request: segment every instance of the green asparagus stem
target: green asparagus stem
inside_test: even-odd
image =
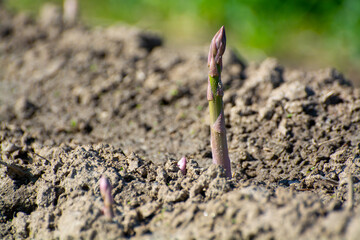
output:
[[[226,134],[224,113],[223,96],[223,88],[221,80],[222,60],[222,55],[224,54],[226,46],[226,39],[224,26],[222,26],[218,32],[217,32],[212,40],[210,47],[208,58],[208,68],[209,66],[208,82],[207,97],[209,104],[210,117],[211,139],[211,143],[213,162],[215,164],[221,165],[226,171],[226,176],[231,178],[231,166],[229,157],[228,152]]]

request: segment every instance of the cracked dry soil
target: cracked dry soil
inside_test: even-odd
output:
[[[223,82],[226,88],[224,101],[230,155],[234,175],[231,180],[225,178],[223,169],[211,164],[210,136],[206,95],[207,77],[207,47],[176,50],[162,46],[163,40],[154,34],[123,26],[90,29],[81,25],[70,27],[63,25],[56,14],[36,21],[22,13],[15,15],[0,9],[0,239],[297,239],[358,239],[360,232],[360,91],[334,69],[306,72],[283,68],[273,59],[266,59],[263,63],[246,65],[228,49],[224,57]],[[102,201],[99,191],[99,179],[103,173],[112,182],[116,217],[109,223],[101,213]],[[186,177],[181,174],[176,163],[184,155],[189,159]]]

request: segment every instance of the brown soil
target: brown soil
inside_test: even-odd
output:
[[[71,27],[63,25],[56,12],[35,21],[23,14],[16,15],[0,10],[0,239],[7,239],[202,239],[358,239],[360,232],[360,90],[355,88],[340,74],[332,69],[309,72],[284,69],[273,59],[246,66],[228,49],[224,57],[223,82],[225,86],[225,109],[230,155],[234,177],[230,180],[225,178],[223,169],[211,164],[211,155],[206,94],[207,78],[207,48],[174,50],[162,46],[162,39],[150,33],[123,26],[94,29],[79,26]],[[116,217],[110,222],[101,214],[102,200],[99,191],[99,179],[104,173],[113,185]],[[188,157],[187,175],[183,176],[175,164],[183,155]]]

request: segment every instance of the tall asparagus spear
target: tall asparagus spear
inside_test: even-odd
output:
[[[222,55],[224,54],[226,46],[226,39],[224,26],[222,26],[218,32],[214,36],[211,43],[208,58],[208,68],[209,66],[208,82],[207,97],[209,104],[210,117],[211,137],[211,143],[213,162],[215,164],[221,165],[226,171],[226,176],[231,178],[231,166],[229,157],[228,152],[226,134],[224,113],[223,96],[223,88],[221,80],[222,60]]]

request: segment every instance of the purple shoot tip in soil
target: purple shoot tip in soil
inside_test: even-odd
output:
[[[209,69],[208,78],[208,82],[207,97],[209,104],[210,117],[211,139],[211,143],[213,163],[222,166],[226,172],[226,176],[231,178],[231,167],[230,160],[228,155],[228,151],[226,135],[224,112],[223,97],[223,88],[221,80],[222,60],[222,55],[224,54],[226,46],[226,40],[225,29],[223,25],[217,33],[216,33],[211,42],[210,47],[208,58],[208,65]]]
[[[112,187],[108,179],[104,176],[102,176],[100,180],[100,192],[104,202],[103,213],[108,220],[112,220],[113,216],[114,218],[113,205],[114,201],[111,193],[112,189]]]
[[[186,157],[182,157],[178,162],[177,164],[183,175],[186,175],[187,170],[186,167],[187,160]]]

